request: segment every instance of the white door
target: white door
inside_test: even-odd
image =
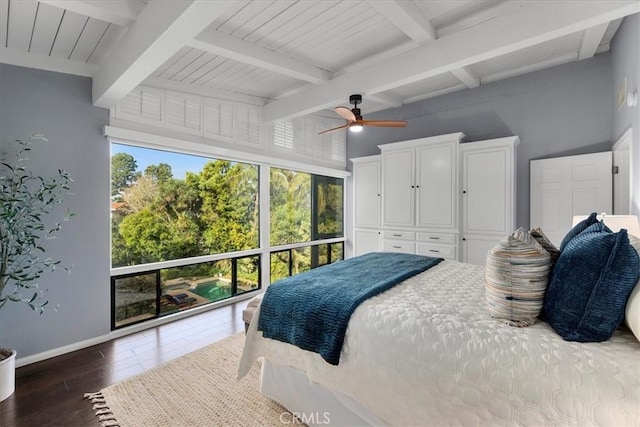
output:
[[[462,243],[462,258],[464,262],[481,265],[485,264],[487,252],[499,241],[513,231],[514,209],[515,140],[510,139],[499,143],[490,141],[463,144],[461,148],[462,152],[462,199],[463,207],[462,220],[463,224]]]
[[[571,229],[573,215],[587,215],[592,212],[612,212],[612,152],[607,152],[538,160],[531,160],[530,165],[530,224],[531,228],[541,227],[544,232],[558,248],[566,233]]]
[[[380,162],[373,162],[369,163],[362,163],[354,164],[354,189],[355,201],[354,205],[355,213],[355,228],[366,227],[378,228],[380,225]]]
[[[463,180],[462,187],[463,213],[462,217],[464,235],[476,233],[481,234],[496,233],[500,235],[505,235],[512,232],[513,222],[513,153],[509,147],[501,147],[479,148],[473,147],[473,142],[463,145]]]
[[[382,220],[384,226],[392,226],[410,227],[414,226],[415,196],[414,167],[414,149],[402,150],[385,153],[382,156],[382,185],[383,211]]]
[[[497,236],[487,235],[488,236],[476,235],[468,235],[462,238],[462,252],[463,250],[462,258],[465,263],[480,265],[485,265],[487,254],[501,239]]]
[[[457,230],[457,201],[458,197],[457,182],[457,157],[456,144],[447,143],[439,145],[425,147],[416,149],[416,170],[417,196],[416,200],[417,210],[417,227],[448,229]]]
[[[630,128],[613,146],[613,214],[618,215],[630,215],[630,210],[632,165],[631,162],[632,132]]]
[[[371,230],[355,229],[355,243],[354,256],[359,256],[371,252],[375,252],[380,251],[381,241],[381,236],[379,231],[375,230]]]

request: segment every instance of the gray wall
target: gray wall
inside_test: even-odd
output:
[[[627,90],[635,90],[640,92],[640,14],[635,14],[624,19],[622,24],[611,42],[613,74],[611,91],[615,93],[626,76],[627,82]],[[633,190],[632,197],[632,213],[640,216],[640,105],[633,107],[623,106],[619,111],[614,98],[612,140],[616,141],[629,127],[633,128],[632,153],[632,162],[634,173],[632,186]]]
[[[25,138],[34,133],[43,133],[49,141],[45,143],[38,143],[29,157],[38,174],[49,175],[62,168],[70,172],[74,180],[72,187],[73,195],[68,196],[64,206],[76,213],[76,218],[64,224],[57,240],[49,241],[46,246],[48,255],[74,265],[70,274],[60,269],[40,280],[41,289],[48,289],[47,296],[52,306],[59,304],[58,311],[49,310],[39,317],[25,305],[10,304],[0,309],[0,346],[15,348],[20,358],[105,334],[110,331],[109,252],[109,144],[102,135],[101,128],[108,123],[108,110],[91,106],[91,79],[63,74],[0,64],[0,151],[11,151],[13,140]],[[63,214],[66,209],[60,209],[58,213]]]
[[[347,151],[348,158],[379,154],[378,144],[462,131],[472,141],[515,135],[520,137],[521,143],[518,148],[517,181],[517,226],[529,227],[529,160],[534,159],[611,150],[612,122],[611,107],[613,100],[611,54],[607,53],[587,60],[567,64],[499,81],[370,115],[366,115],[366,106],[362,106],[366,118],[408,119],[408,127],[400,129],[369,128],[359,134],[348,134]]]

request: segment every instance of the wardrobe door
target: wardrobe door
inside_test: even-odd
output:
[[[516,146],[519,141],[517,137],[511,137],[492,140],[462,144],[462,253],[464,262],[484,265],[486,258],[486,253],[500,240],[513,232],[515,224],[515,154]]]
[[[408,149],[389,152],[382,155],[382,188],[383,210],[382,218],[383,226],[390,227],[413,227],[415,214],[415,194],[414,169],[414,149]]]
[[[416,150],[417,165],[416,163],[417,221],[416,227],[420,227],[453,230],[457,230],[457,201],[458,197],[457,182],[457,143],[445,143],[436,145],[418,148]]]
[[[380,225],[380,160],[376,161],[369,161],[361,163],[354,163],[353,173],[354,179],[354,190],[355,200],[354,204],[355,214],[355,228],[364,227],[378,228]]]

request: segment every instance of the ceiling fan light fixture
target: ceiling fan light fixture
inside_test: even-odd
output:
[[[358,105],[362,100],[361,95],[356,94],[350,96],[350,103],[354,105],[354,108],[350,108],[342,106],[335,107],[334,111],[347,122],[343,125],[317,133],[321,135],[342,130],[346,128],[355,133],[362,131],[364,126],[391,127],[404,127],[407,125],[407,121],[401,120],[364,120],[361,114],[361,111]]]

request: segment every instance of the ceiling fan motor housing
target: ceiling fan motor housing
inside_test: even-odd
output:
[[[351,104],[353,104],[357,109],[357,104],[362,102],[362,96],[359,94],[353,94],[352,96],[351,94],[349,100]]]

